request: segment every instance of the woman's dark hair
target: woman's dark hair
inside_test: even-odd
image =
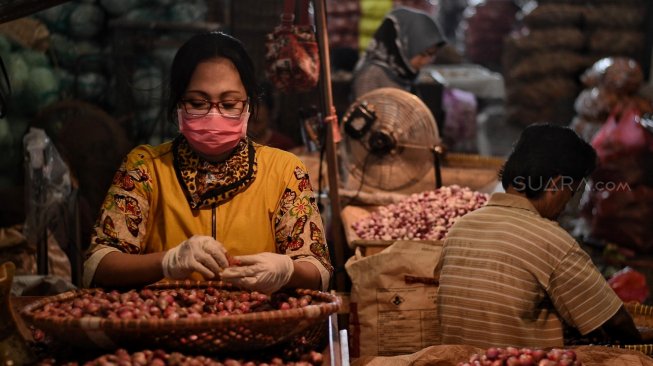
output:
[[[239,40],[222,32],[209,32],[193,36],[180,47],[173,60],[170,73],[166,111],[168,120],[175,123],[177,106],[187,88],[193,73],[199,63],[216,58],[225,58],[231,61],[237,69],[250,101],[251,118],[256,118],[257,105],[259,98],[259,92],[252,60]]]
[[[593,147],[581,138],[570,128],[545,124],[536,124],[525,128],[502,169],[499,174],[503,188],[507,190],[511,186],[519,192],[523,193],[529,198],[536,198],[540,196],[555,177],[561,176],[563,184],[573,184],[590,175],[596,167],[597,156]]]

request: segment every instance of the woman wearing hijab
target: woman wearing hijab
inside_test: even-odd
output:
[[[352,92],[354,99],[372,90],[385,87],[393,87],[413,92],[414,83],[417,78],[420,68],[434,61],[438,49],[446,43],[441,31],[434,19],[424,12],[407,8],[397,8],[388,13],[374,35],[364,55],[354,71],[352,87]]]

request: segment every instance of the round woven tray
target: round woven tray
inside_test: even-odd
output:
[[[153,347],[177,351],[211,353],[258,350],[306,336],[303,342],[319,342],[313,338],[321,334],[329,315],[337,312],[341,304],[340,298],[328,293],[310,290],[296,290],[299,295],[312,295],[312,304],[304,307],[282,310],[265,311],[209,318],[143,319],[120,320],[97,317],[67,318],[35,316],[34,312],[48,303],[56,301],[70,301],[90,290],[74,290],[40,300],[28,305],[21,310],[21,314],[28,322],[44,331],[55,339],[63,340],[70,345],[103,349]],[[147,287],[154,290],[203,288],[210,287],[238,291],[242,291],[226,283],[216,282],[183,281],[183,282],[163,283]]]

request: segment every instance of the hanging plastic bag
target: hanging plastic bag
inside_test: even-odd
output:
[[[627,105],[622,108],[617,107],[612,112],[602,127],[592,140],[592,145],[596,150],[601,164],[593,176],[594,180],[627,182],[631,184],[645,184],[653,187],[653,131],[644,127],[646,119],[642,120],[642,115],[639,109],[631,105]]]
[[[653,213],[653,187],[641,185],[634,187],[622,182],[618,182],[596,186],[598,182],[594,182],[595,188],[588,192],[587,204],[583,209],[583,213],[589,224],[589,233],[591,237],[611,242],[623,247],[631,249],[640,254],[653,254],[653,228],[650,224]],[[605,187],[600,189],[595,187]]]
[[[65,232],[72,224],[67,221],[70,201],[72,197],[72,188],[69,168],[61,157],[50,139],[42,129],[32,127],[23,138],[25,157],[26,211],[26,219],[23,232],[29,243],[38,247],[38,243],[47,243],[49,234],[53,233],[58,236],[63,233],[63,237],[56,238],[59,243],[68,243],[70,233]]]
[[[281,16],[281,24],[266,36],[266,49],[265,60],[267,77],[277,89],[283,92],[302,92],[309,91],[317,85],[319,78],[320,61],[318,47],[313,26],[308,23],[308,0],[301,0],[300,15],[298,23],[293,25],[295,0],[284,0],[284,12]]]
[[[466,91],[454,88],[446,88],[443,94],[442,101],[445,112],[445,118],[443,138],[451,151],[458,151],[472,153],[477,151],[476,136],[477,100],[474,94]]]
[[[614,110],[592,141],[600,161],[599,166],[591,177],[591,189],[586,192],[582,210],[588,224],[589,235],[594,238],[611,242],[631,249],[641,254],[653,254],[653,228],[650,224],[650,219],[653,215],[653,133],[648,126],[653,124],[647,115],[642,115],[638,108],[628,105]]]
[[[649,289],[644,275],[630,267],[626,267],[611,276],[608,280],[608,283],[623,302],[638,301],[636,302],[643,303],[649,297]]]

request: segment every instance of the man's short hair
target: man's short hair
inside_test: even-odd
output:
[[[576,183],[591,174],[596,167],[597,157],[595,149],[570,128],[545,124],[534,124],[525,128],[499,174],[504,190],[511,186],[519,192],[523,193],[529,198],[536,198],[540,196],[555,177],[561,176],[563,183],[569,184]]]

